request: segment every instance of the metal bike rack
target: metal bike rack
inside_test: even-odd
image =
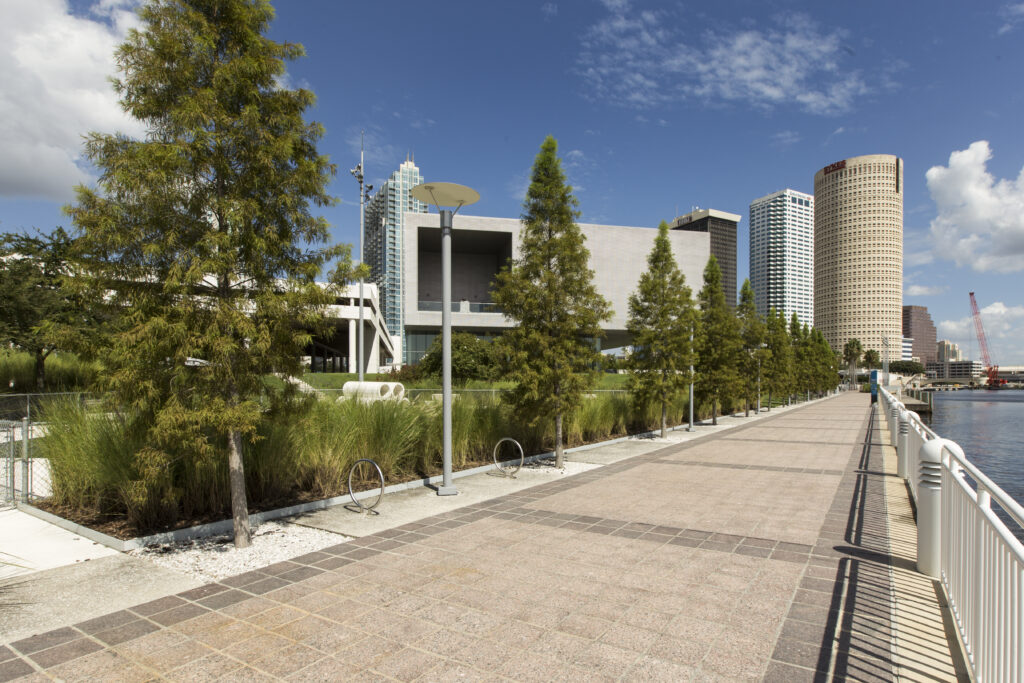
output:
[[[493,459],[496,469],[503,475],[514,479],[516,474],[521,469],[524,463],[524,451],[520,443],[511,437],[505,437],[498,441],[493,451]],[[519,461],[513,470],[510,465],[514,460],[503,464],[498,461],[498,454],[501,444],[505,442],[512,442],[519,451]]]
[[[348,476],[348,489],[350,497],[355,505],[362,511],[376,514],[380,514],[375,509],[382,499],[385,485],[384,478],[382,471],[378,464],[373,459],[359,459],[353,463]],[[362,463],[370,463],[376,471],[380,482],[380,490],[378,495],[371,505],[366,505],[356,498],[355,493],[352,487],[352,481],[356,468]]]

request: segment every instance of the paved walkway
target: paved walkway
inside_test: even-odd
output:
[[[492,679],[537,680],[889,680],[914,670],[935,681],[956,670],[941,632],[930,639],[900,637],[894,568],[912,574],[890,546],[886,496],[900,495],[890,484],[879,428],[866,396],[854,394],[820,402],[689,443],[661,448],[584,473],[386,530],[282,563],[0,647],[0,681],[24,676],[24,680],[404,680]],[[926,649],[935,661],[915,667],[914,648]],[[923,613],[936,602],[916,583]]]

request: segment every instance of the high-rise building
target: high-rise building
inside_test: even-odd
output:
[[[913,350],[915,341],[913,338],[903,337],[902,340],[902,345],[901,354],[898,360],[905,361],[913,361],[915,358]]]
[[[750,243],[749,248],[749,264],[751,284],[754,290],[757,312],[763,316],[772,308],[781,313],[788,322],[794,312],[802,324],[813,326],[814,196],[790,189],[786,189],[755,200],[749,206]]]
[[[423,177],[415,163],[407,158],[369,201],[366,207],[364,248],[366,261],[371,269],[371,278],[379,288],[381,309],[389,334],[396,340],[404,361],[406,353],[403,308],[403,247],[404,217],[406,212],[427,213],[427,205],[411,196],[410,189],[423,182]]]
[[[865,350],[876,350],[883,354],[887,344],[892,356],[901,349],[902,327],[903,167],[903,160],[893,155],[866,155],[841,160],[819,170],[814,177],[814,323],[834,349],[842,349],[849,339],[858,339]]]
[[[722,283],[727,302],[731,306],[735,306],[737,297],[737,226],[742,216],[712,209],[699,209],[675,218],[670,225],[671,230],[681,230],[710,233],[711,255],[715,256],[722,274]],[[690,283],[695,292],[700,289],[701,283]]]
[[[963,360],[963,355],[960,348],[957,344],[947,340],[939,340],[936,344],[936,359],[938,362],[957,361]]]
[[[905,304],[902,308],[902,324],[903,336],[913,338],[913,355],[923,364],[937,360],[936,337],[936,329],[926,307]]]

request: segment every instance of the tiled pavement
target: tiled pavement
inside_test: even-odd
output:
[[[552,680],[892,680],[894,676],[891,575],[879,430],[864,395],[844,395],[683,445],[674,445],[588,472],[382,532],[83,623],[0,646],[0,679],[47,680],[422,680],[477,679]]]

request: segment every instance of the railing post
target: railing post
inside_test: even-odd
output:
[[[895,402],[890,404],[888,414],[889,419],[888,424],[890,435],[890,443],[895,445],[898,432],[899,416],[900,405]]]
[[[901,479],[906,479],[908,475],[908,464],[909,434],[910,428],[908,411],[904,410],[899,410],[899,419],[897,445],[897,449],[898,459],[897,463],[898,475]]]
[[[917,568],[919,572],[935,579],[940,578],[941,567],[942,509],[942,449],[950,441],[943,439],[934,439],[924,443],[920,449],[919,460],[917,502],[917,530],[918,534],[917,553]]]
[[[29,422],[27,417],[22,419],[22,455],[21,462],[22,478],[21,503],[29,503],[29,478],[30,474],[29,461]]]

